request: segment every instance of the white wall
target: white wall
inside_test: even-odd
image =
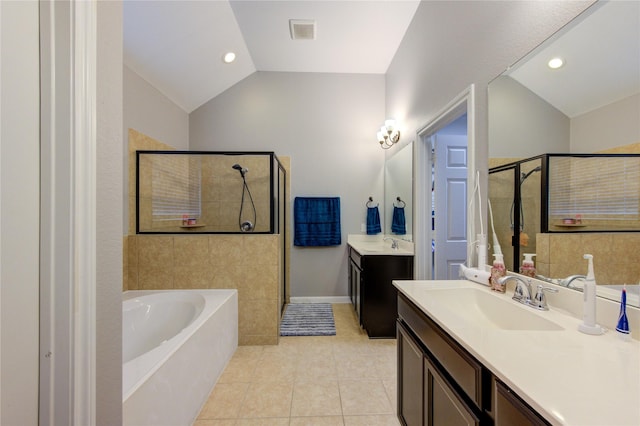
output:
[[[356,75],[333,74],[257,72],[194,111],[190,115],[190,150],[240,151],[273,151],[278,155],[291,156],[291,200],[297,196],[341,196],[342,246],[315,248],[291,248],[291,297],[347,296],[347,271],[346,238],[348,233],[359,233],[366,216],[365,204],[369,196],[381,202],[383,197],[383,179],[382,175],[385,153],[380,149],[375,136],[384,119],[384,77],[380,75]]]
[[[534,156],[544,153],[563,153],[570,152],[570,119],[560,111],[515,80],[509,77],[500,77],[491,82],[489,89],[490,99],[488,113],[489,133],[490,137],[489,158],[525,158]]]
[[[38,425],[38,341],[39,309],[39,77],[38,2],[6,2],[0,3],[0,262],[0,425]]]
[[[123,70],[123,156],[124,202],[123,221],[124,231],[127,232],[129,224],[128,199],[128,129],[132,128],[159,141],[170,145],[179,150],[187,150],[189,145],[189,115],[182,109],[136,73],[124,65]]]
[[[640,94],[636,94],[595,110],[573,118],[570,123],[571,135],[570,140],[571,152],[582,153],[589,153],[640,142]]]
[[[498,1],[474,1],[432,2],[420,3],[412,22],[386,74],[386,115],[395,118],[404,124],[406,136],[413,133],[432,120],[442,108],[471,84],[476,84],[475,102],[476,126],[474,133],[476,149],[474,153],[476,167],[480,170],[486,170],[488,157],[487,126],[487,85],[491,80],[578,14],[593,2],[523,1],[514,2]],[[486,173],[481,175],[482,183],[482,193],[486,194]],[[418,235],[414,238],[418,240],[422,237]]]
[[[123,118],[123,65],[122,34],[123,30],[122,3],[97,1],[97,91],[96,95],[97,115],[96,131],[97,139],[96,206],[97,213],[96,222],[96,339],[96,425],[118,425],[122,422],[122,286],[123,184],[123,142],[122,138]]]

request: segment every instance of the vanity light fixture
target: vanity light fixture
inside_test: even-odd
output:
[[[552,69],[556,69],[561,68],[564,64],[564,60],[560,57],[554,57],[548,61],[548,67]]]
[[[236,54],[233,52],[228,52],[224,54],[222,59],[225,64],[229,64],[235,61],[236,58]]]
[[[400,138],[400,131],[396,128],[396,124],[394,120],[390,119],[385,121],[384,125],[382,126],[380,130],[377,134],[377,139],[382,149],[388,149],[398,142]]]

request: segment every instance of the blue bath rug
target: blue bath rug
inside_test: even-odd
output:
[[[297,304],[288,304],[280,325],[280,336],[329,336],[336,335],[335,323],[331,304],[327,303],[301,303]]]

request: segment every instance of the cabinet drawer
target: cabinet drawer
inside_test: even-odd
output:
[[[398,300],[398,315],[411,330],[418,336],[434,359],[452,378],[466,395],[480,408],[482,407],[482,365],[470,355],[452,339],[436,324],[400,293]]]
[[[349,256],[350,258],[355,264],[358,268],[362,269],[362,263],[361,256],[357,251],[350,247],[349,250]]]

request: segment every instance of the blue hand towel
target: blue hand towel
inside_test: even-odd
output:
[[[402,235],[406,234],[406,223],[404,207],[400,207],[394,206],[392,222],[391,229],[393,233],[397,234]]]
[[[294,201],[294,246],[332,246],[341,244],[340,203],[340,197],[296,197]]]
[[[367,225],[366,227],[368,235],[374,235],[380,233],[381,231],[380,219],[378,206],[373,207],[367,207]]]

